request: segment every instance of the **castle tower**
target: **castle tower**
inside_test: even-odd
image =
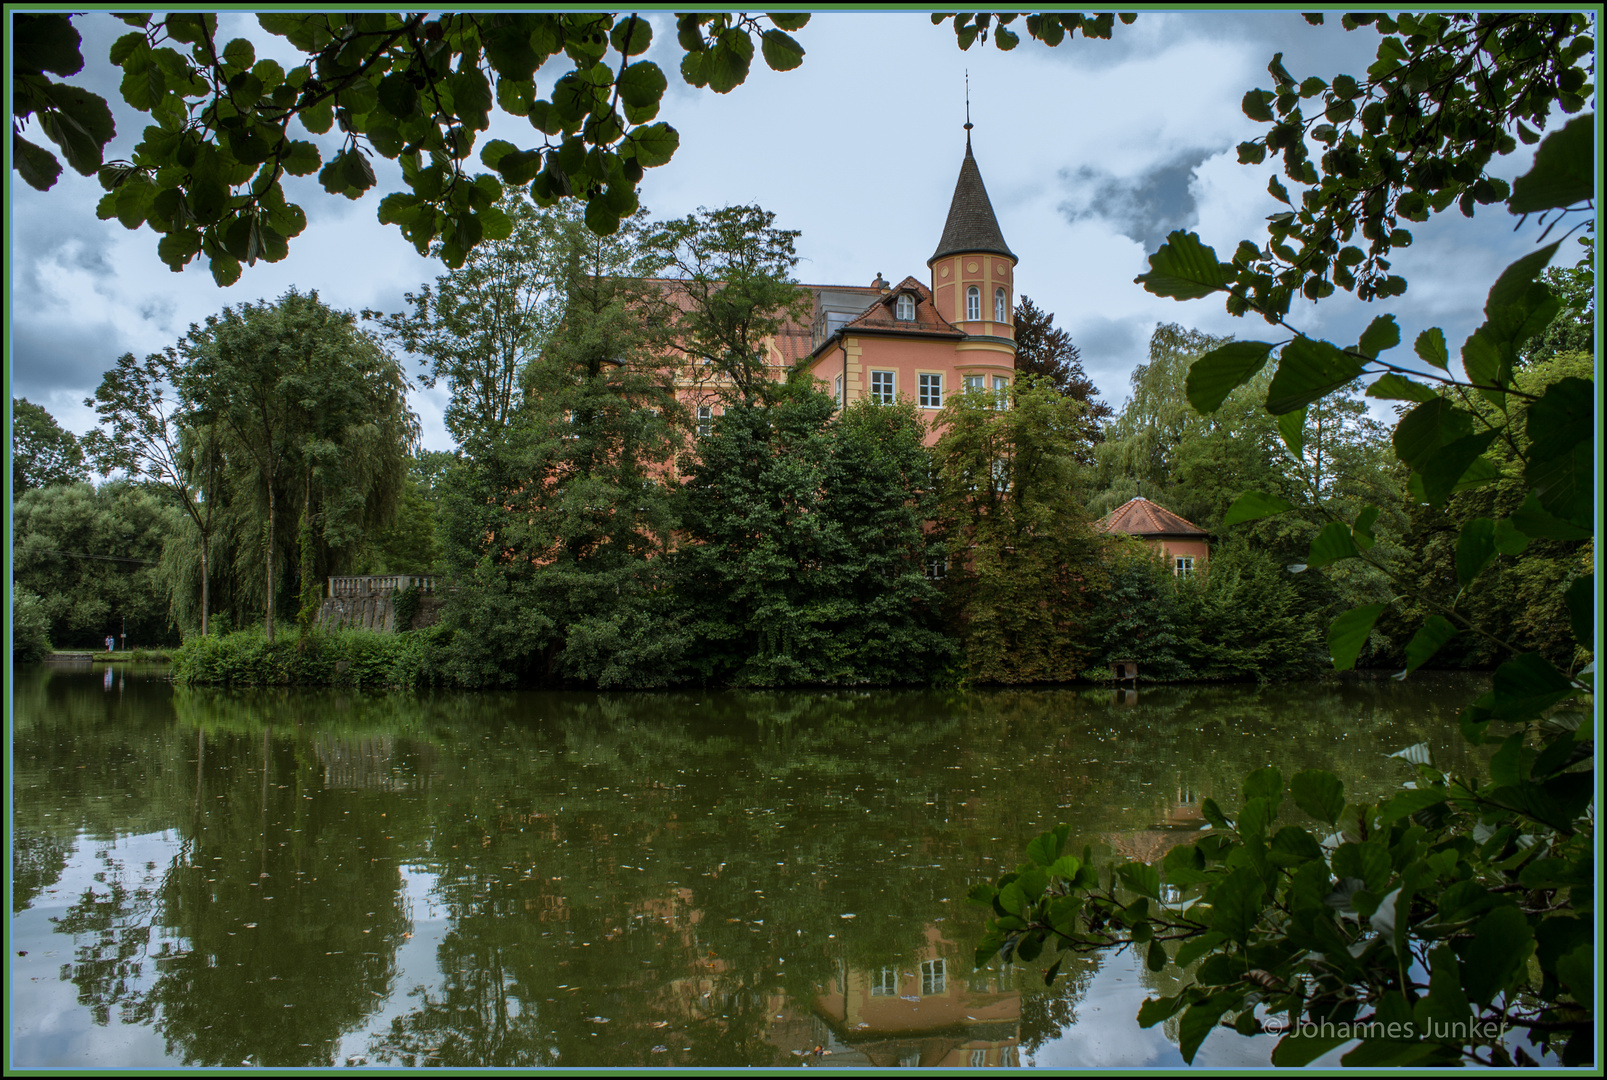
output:
[[[970,136],[967,130],[966,149],[944,230],[934,255],[928,261],[932,295],[939,314],[969,335],[959,350],[1007,354],[990,360],[1013,368],[1014,342],[1014,270],[1018,261],[1003,238],[971,148]]]

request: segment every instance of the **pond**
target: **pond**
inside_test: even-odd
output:
[[[1235,806],[1241,777],[1262,764],[1336,771],[1352,800],[1377,798],[1405,777],[1387,753],[1425,741],[1446,768],[1467,764],[1454,714],[1483,689],[1482,680],[1450,676],[1294,686],[948,692],[369,695],[304,691],[211,692],[172,687],[159,668],[18,669],[14,687],[10,1065],[16,1068],[375,1065],[623,1067],[776,1065],[1151,1068],[1181,1066],[1174,1030],[1136,1026],[1143,997],[1174,992],[1181,971],[1149,972],[1129,954],[1087,958],[1046,990],[1038,973],[971,969],[983,918],[966,891],[1017,862],[1027,840],[1062,821],[1101,858],[1154,858],[1199,826],[1202,797]],[[1273,1041],[1220,1031],[1209,1036],[1194,1064],[1215,1068],[1265,1067]]]

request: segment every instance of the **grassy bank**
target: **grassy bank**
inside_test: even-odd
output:
[[[192,638],[172,655],[174,681],[185,685],[248,686],[296,685],[365,688],[408,688],[432,685],[437,681],[428,658],[432,629],[390,635],[361,629],[279,633],[271,644],[259,628],[224,635]]]

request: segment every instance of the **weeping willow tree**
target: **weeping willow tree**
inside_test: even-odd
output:
[[[418,443],[418,422],[405,401],[409,385],[400,365],[369,335],[358,329],[352,313],[334,311],[316,297],[291,290],[275,303],[243,304],[192,328],[180,348],[186,362],[177,379],[182,403],[195,424],[216,430],[224,480],[219,490],[213,563],[232,570],[219,596],[243,623],[248,611],[261,610],[270,641],[281,602],[298,597],[304,623],[321,579],[354,563],[364,535],[389,523],[402,498],[408,460]],[[187,560],[181,548],[171,558],[172,571],[180,574]],[[280,566],[294,566],[292,574],[279,576]]]

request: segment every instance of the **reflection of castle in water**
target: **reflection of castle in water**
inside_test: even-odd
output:
[[[394,793],[420,789],[430,774],[429,762],[411,762],[404,766],[396,737],[385,734],[358,738],[321,736],[313,740],[314,752],[323,771],[323,788],[342,789]],[[419,746],[408,739],[408,752],[415,757],[420,751]],[[431,749],[426,743],[422,751],[432,758]]]
[[[822,1058],[821,1064],[953,1068],[1017,1066],[1021,1011],[1021,991],[1004,985],[996,972],[980,972],[970,980],[957,977],[953,955],[960,950],[933,926],[925,928],[926,942],[909,969],[899,965],[863,970],[840,967],[836,983],[815,1000],[815,1014],[828,1027],[830,1058]]]

